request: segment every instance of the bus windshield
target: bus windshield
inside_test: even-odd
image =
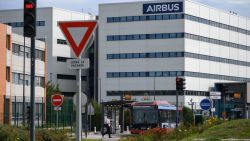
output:
[[[154,106],[135,106],[133,109],[133,123],[136,124],[157,124],[158,122],[158,112],[155,108],[154,110]]]

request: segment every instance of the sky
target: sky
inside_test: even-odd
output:
[[[81,12],[92,13],[96,15],[98,14],[98,4],[103,3],[121,2],[142,1],[148,1],[146,0],[37,0],[38,4],[38,7],[57,7]],[[210,6],[226,10],[227,11],[233,11],[237,13],[238,13],[238,15],[246,16],[250,18],[250,0],[193,0],[205,4],[210,5]],[[12,9],[23,8],[23,0],[0,0],[0,9]]]

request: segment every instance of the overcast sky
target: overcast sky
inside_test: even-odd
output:
[[[66,9],[71,10],[83,12],[87,12],[95,14],[99,13],[98,12],[98,4],[102,3],[119,2],[139,1],[144,1],[142,0],[37,0],[38,2],[38,7],[52,7],[52,6]],[[250,17],[250,0],[193,0],[199,2],[229,11],[233,11],[241,15]],[[8,9],[13,8],[11,9],[22,8],[23,6],[23,0],[0,0],[0,9]]]

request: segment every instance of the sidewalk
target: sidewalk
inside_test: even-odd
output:
[[[102,139],[102,136],[100,132],[94,133],[95,132],[90,132],[87,137],[87,139],[94,139],[105,141],[117,141],[122,137],[120,136],[126,135],[130,135],[130,133],[127,133],[126,131],[122,134],[123,133],[111,134],[111,137],[113,138],[109,138],[107,133]],[[85,133],[83,131],[82,138],[82,139],[86,139],[85,137]]]

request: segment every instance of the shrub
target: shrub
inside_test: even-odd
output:
[[[29,130],[25,129],[12,127],[6,126],[0,126],[0,141],[29,141]],[[67,136],[65,131],[57,130],[59,131],[49,130],[36,130],[36,141],[69,141],[69,140],[68,136]]]
[[[20,141],[24,140],[22,141],[28,141],[28,132],[27,132],[24,130],[17,128],[13,128],[6,126],[0,126],[0,141],[16,141],[20,140]]]
[[[183,123],[185,126],[189,126],[193,125],[194,119],[193,113],[192,110],[187,107],[183,107],[183,114],[182,112],[183,116]]]
[[[69,140],[68,136],[67,136],[65,131],[61,130],[55,130],[57,131],[51,130],[39,130],[38,132],[37,130],[36,139],[38,141],[67,141]]]

